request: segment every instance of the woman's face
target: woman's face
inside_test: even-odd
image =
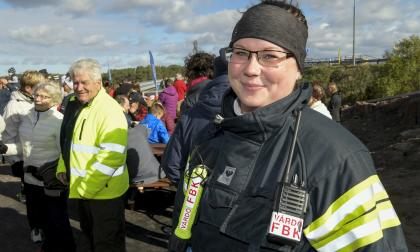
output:
[[[245,63],[229,63],[228,68],[229,79],[231,87],[238,97],[240,101],[242,112],[250,112],[256,109],[270,104],[287,96],[293,91],[296,81],[301,76],[295,59],[290,57],[281,62],[277,67],[273,67],[263,66],[259,64],[255,53],[253,53],[250,59]],[[244,38],[235,42],[233,47],[252,51],[271,50],[286,51],[286,50],[270,42],[264,40],[252,38]]]
[[[41,89],[38,89],[33,95],[34,99],[35,109],[38,111],[45,111],[49,109],[53,106],[55,105],[52,101],[51,95],[45,90]]]

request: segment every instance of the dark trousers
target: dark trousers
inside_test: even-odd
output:
[[[87,237],[89,239],[92,251],[97,252],[107,251],[108,252],[122,252],[126,251],[125,240],[125,233],[124,196],[122,196],[114,199],[100,200],[77,200],[79,208],[80,226],[83,232]]]
[[[26,196],[26,201],[27,217],[30,228],[32,229],[36,228],[43,229],[45,228],[45,224],[47,221],[47,209],[46,196],[44,192],[44,187],[40,186],[32,185],[33,184],[24,183],[24,188]]]
[[[47,208],[48,214],[47,221],[44,232],[45,232],[45,240],[42,247],[45,252],[72,252],[76,251],[76,246],[73,235],[69,219],[67,207],[67,193],[63,192],[60,196],[56,197],[46,196],[47,204]]]

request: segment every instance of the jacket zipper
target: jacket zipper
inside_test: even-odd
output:
[[[82,124],[79,136],[79,140],[81,140],[82,136],[82,134],[84,126],[86,119],[84,119],[82,123]]]

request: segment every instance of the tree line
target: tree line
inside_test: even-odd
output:
[[[420,36],[413,35],[398,42],[391,51],[387,51],[384,56],[388,59],[384,64],[374,65],[367,64],[352,66],[347,65],[331,66],[316,66],[306,69],[303,78],[303,82],[319,80],[326,86],[331,81],[335,82],[341,90],[344,104],[353,104],[358,101],[388,97],[420,90]]]
[[[306,69],[303,77],[302,82],[310,82],[316,80],[322,81],[325,88],[328,83],[332,81],[336,83],[341,91],[344,104],[353,104],[357,101],[381,98],[420,90],[420,36],[414,35],[398,42],[391,51],[387,51],[384,56],[388,59],[384,64],[375,65],[369,64],[363,64],[354,66],[350,65],[327,66],[314,66]],[[148,81],[153,79],[150,65],[146,66],[139,66],[135,68],[117,69],[111,69],[112,83],[121,83],[125,80],[136,82]],[[157,79],[162,79],[174,77],[178,73],[184,74],[185,71],[184,66],[176,65],[168,66],[156,66],[156,71]],[[108,81],[108,73],[103,73],[103,79]]]
[[[119,84],[125,81],[140,82],[153,80],[152,70],[150,65],[146,66],[139,66],[135,68],[115,69],[110,69],[112,82],[114,84]],[[155,67],[157,79],[163,79],[175,77],[177,73],[184,73],[184,67],[179,65],[170,65],[168,66],[157,66]],[[109,81],[109,73],[103,73],[103,81]]]

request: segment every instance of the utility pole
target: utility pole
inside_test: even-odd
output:
[[[354,3],[353,8],[353,51],[352,55],[353,61],[353,66],[357,65],[356,64],[355,53],[355,17],[356,5],[355,1],[357,0],[353,0]]]
[[[193,54],[196,54],[198,51],[198,42],[199,41],[195,40],[193,42]]]

